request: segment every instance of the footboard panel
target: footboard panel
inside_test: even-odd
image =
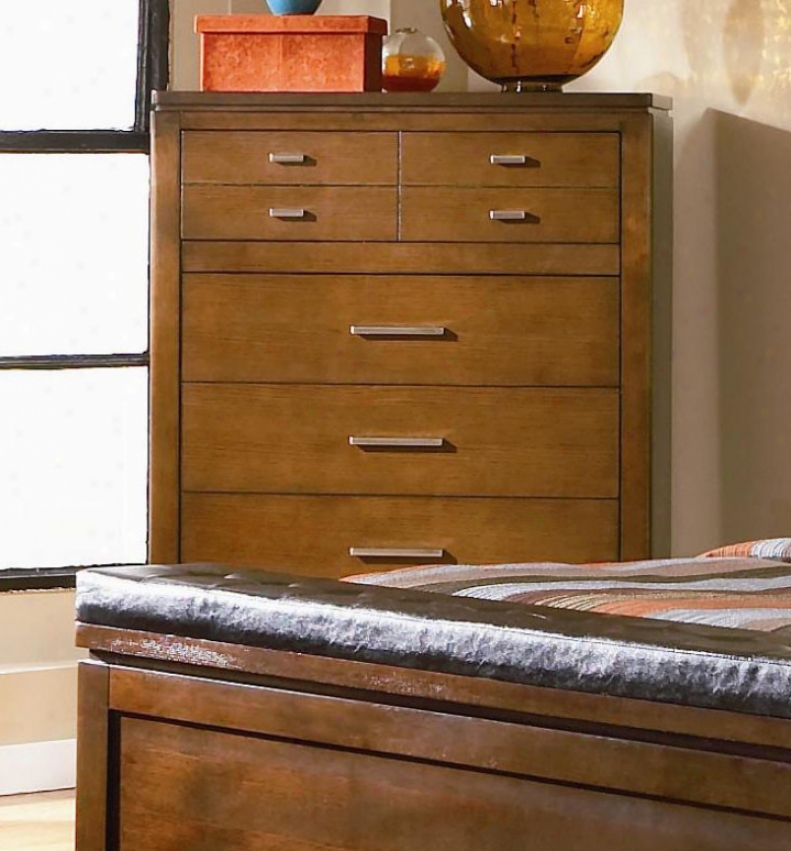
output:
[[[80,748],[100,753],[96,739],[104,736],[107,756],[104,836],[85,839],[76,851],[427,851],[627,851],[741,851],[754,847],[775,851],[791,848],[791,752],[782,747],[699,736],[570,717],[563,692],[548,691],[541,712],[525,712],[456,702],[435,688],[436,696],[410,696],[376,688],[376,678],[361,689],[108,655],[83,666],[84,696],[92,710],[80,732]],[[106,695],[106,722],[97,724],[94,688]],[[81,775],[81,795],[95,795],[96,783]],[[723,713],[711,712],[713,735]],[[399,671],[397,678],[419,677],[417,672]]]
[[[256,572],[255,577],[223,566],[197,566],[89,569],[78,582],[78,641],[93,657],[81,665],[78,746],[78,851],[753,851],[791,851],[791,647],[781,635],[570,611]]]
[[[664,803],[427,762],[389,758],[383,756],[128,717],[121,722],[120,850],[127,851],[322,851],[333,849],[353,851],[457,851],[549,849],[611,849],[733,851],[754,847],[787,848],[789,826],[728,813],[719,813]]]

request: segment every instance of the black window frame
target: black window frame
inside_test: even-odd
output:
[[[50,153],[87,153],[150,154],[150,110],[152,91],[167,90],[169,79],[170,18],[169,0],[139,0],[139,16],[136,87],[133,124],[130,130],[66,130],[0,131],[0,155],[7,153],[45,154]],[[144,353],[84,355],[1,356],[0,370],[63,370],[99,368],[148,367],[150,358],[147,349]],[[0,568],[0,591],[74,587],[76,573],[88,565],[76,567],[36,568]]]

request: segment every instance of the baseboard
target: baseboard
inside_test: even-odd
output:
[[[76,739],[61,740],[0,746],[0,796],[74,788],[76,782]]]

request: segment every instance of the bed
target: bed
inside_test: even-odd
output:
[[[422,568],[337,582],[212,565],[99,569],[79,575],[77,642],[92,652],[80,671],[77,851],[436,851],[633,851],[731,851],[791,849],[791,602],[791,567],[776,543],[689,561],[575,567],[554,565]]]

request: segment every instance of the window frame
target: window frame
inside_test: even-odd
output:
[[[139,0],[139,18],[137,60],[137,76],[133,127],[129,130],[52,130],[0,131],[0,153],[46,154],[51,153],[91,154],[106,153],[149,155],[150,151],[150,120],[152,92],[167,89],[169,78],[170,15],[169,0]],[[149,367],[150,361],[148,347],[145,352],[124,354],[11,356],[0,356],[0,370],[61,370],[103,368]],[[76,573],[89,565],[66,567],[22,569],[0,567],[0,592],[74,587]]]

